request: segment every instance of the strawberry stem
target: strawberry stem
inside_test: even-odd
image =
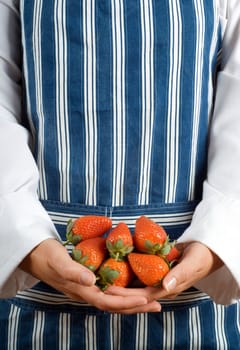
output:
[[[62,242],[63,246],[65,246],[72,243],[70,242],[72,241],[68,240],[64,242]]]

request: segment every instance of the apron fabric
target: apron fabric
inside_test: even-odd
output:
[[[102,0],[40,0],[36,1],[22,0],[20,6],[22,25],[23,57],[27,123],[33,135],[33,150],[40,173],[39,196],[64,241],[67,219],[89,214],[106,215],[112,218],[114,227],[121,221],[125,221],[133,232],[135,220],[141,215],[146,215],[165,227],[171,239],[177,239],[190,223],[194,209],[201,199],[202,185],[206,173],[209,119],[211,114],[217,57],[221,49],[221,37],[218,8],[213,0]],[[180,349],[205,350],[209,349],[232,350],[240,348],[240,336],[239,303],[226,307],[214,304],[207,295],[193,288],[186,291],[173,300],[160,300],[163,308],[162,312],[127,316],[103,312],[83,302],[74,302],[43,283],[39,283],[34,288],[21,292],[14,298],[0,302],[0,324],[1,350],[31,350],[68,349],[73,350]]]

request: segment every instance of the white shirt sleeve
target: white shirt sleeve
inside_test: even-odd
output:
[[[207,178],[204,184],[203,197],[194,214],[192,223],[179,240],[179,242],[194,241],[199,241],[206,245],[222,259],[224,266],[204,279],[197,283],[196,287],[209,294],[217,303],[230,304],[240,298],[240,257],[239,253],[240,237],[240,0],[229,0],[226,8],[225,31],[223,39],[221,67],[218,75],[215,105],[210,131],[210,138],[208,168]]]
[[[0,0],[0,113],[0,225],[1,229],[0,260],[0,297],[3,298],[15,295],[17,291],[31,286],[36,283],[35,279],[18,268],[19,264],[28,253],[41,242],[48,238],[59,238],[56,230],[47,213],[39,202],[37,194],[38,180],[38,171],[29,146],[30,136],[28,132],[21,124],[21,57],[20,24],[18,8],[18,1],[10,0]]]

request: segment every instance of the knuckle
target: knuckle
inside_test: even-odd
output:
[[[101,301],[98,301],[98,306],[97,304],[98,309],[100,309],[102,311],[108,311],[109,309],[109,304],[108,306],[105,302]]]

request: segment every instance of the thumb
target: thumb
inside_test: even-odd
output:
[[[184,247],[183,255],[179,262],[166,276],[163,281],[163,288],[169,293],[178,293],[194,285],[198,281],[209,274],[212,270],[215,265],[215,255],[211,251],[211,250],[204,245],[198,242],[192,242]]]
[[[50,264],[53,270],[57,270],[57,272],[62,279],[65,280],[86,286],[91,286],[95,284],[96,278],[95,274],[86,267],[75,261],[71,258],[66,249],[62,245],[52,241],[51,244],[56,246],[50,251],[52,252],[50,260],[51,262]]]
[[[176,294],[190,287],[196,279],[199,272],[199,267],[197,261],[196,254],[193,254],[193,249],[191,249],[191,245],[188,246],[186,245],[181,258],[178,264],[173,267],[166,276],[163,281],[162,285],[165,290],[169,293]]]
[[[165,277],[162,282],[162,287],[169,293],[176,293],[176,290],[179,285],[180,284],[187,279],[186,274],[190,271],[186,270],[186,267],[189,263],[190,265],[189,258],[186,253],[187,251],[188,244],[178,244],[178,248],[181,252],[181,257],[177,265],[174,266],[168,273]],[[191,259],[191,254],[190,256],[190,261]]]
[[[72,260],[67,264],[69,265],[65,267],[65,278],[67,277],[68,280],[75,283],[80,284],[84,286],[91,286],[95,284],[96,282],[96,277],[94,273],[84,266]]]
[[[19,266],[24,271],[49,284],[55,288],[58,285],[62,285],[69,281],[86,286],[91,286],[95,284],[96,280],[95,274],[82,265],[76,262],[71,258],[66,249],[60,242],[55,239],[50,238],[43,241],[30,252],[23,260]]]
[[[162,286],[167,292],[169,294],[171,294],[176,295],[189,288],[193,286],[196,282],[202,278],[202,274],[200,270],[191,265],[191,259],[187,259],[182,261],[171,270],[170,271],[166,276],[163,281]],[[189,260],[189,265],[188,263]]]

